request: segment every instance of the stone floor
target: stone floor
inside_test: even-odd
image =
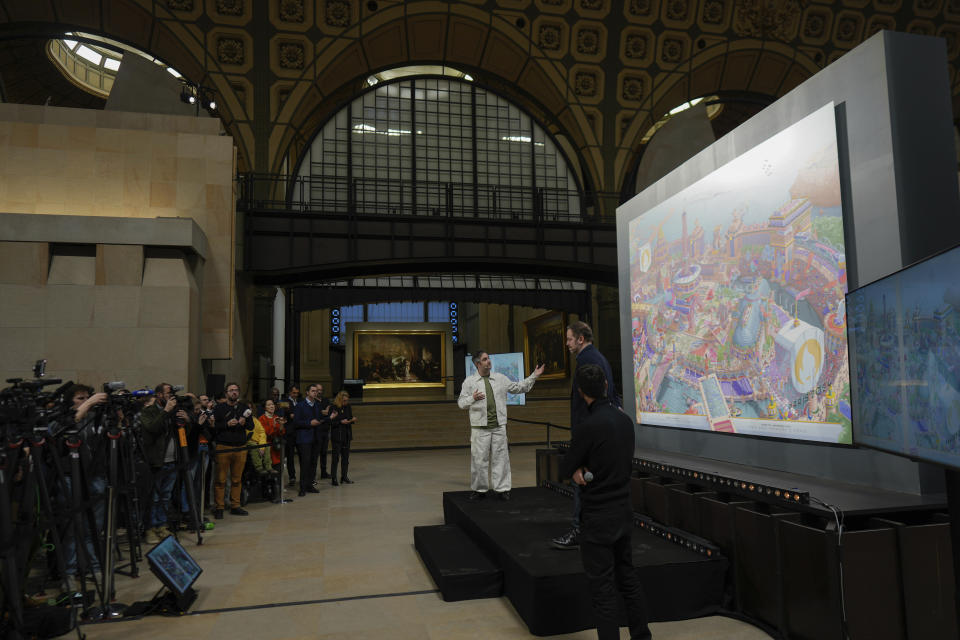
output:
[[[288,491],[294,502],[282,505],[264,503],[249,505],[250,517],[225,516],[205,537],[203,545],[196,546],[196,538],[181,537],[182,543],[204,570],[195,586],[200,595],[188,615],[178,618],[154,617],[83,625],[87,638],[203,638],[308,639],[425,638],[446,640],[460,638],[533,638],[506,598],[447,603],[442,600],[413,546],[413,526],[442,524],[441,492],[469,488],[469,452],[465,449],[444,450],[354,454],[350,474],[356,485],[335,487],[322,483],[320,493],[300,498]],[[654,637],[660,640],[758,640],[770,637],[752,625],[716,615],[696,620],[651,624]],[[144,566],[140,579],[118,578],[118,601],[128,603],[151,598],[162,585]],[[511,449],[514,486],[532,486],[535,481],[534,447],[516,446]],[[593,630],[553,637],[573,640],[596,638]],[[621,638],[630,637],[624,627]]]

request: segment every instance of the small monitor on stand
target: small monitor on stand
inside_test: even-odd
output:
[[[152,548],[146,555],[150,569],[170,592],[176,609],[184,613],[198,597],[192,586],[202,572],[201,568],[173,536],[169,536]]]

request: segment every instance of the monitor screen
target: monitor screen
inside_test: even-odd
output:
[[[632,210],[629,202],[620,208],[628,227],[631,345],[637,422],[650,425],[840,444],[852,444],[845,309],[846,260],[834,107],[831,102],[647,210]]]
[[[158,577],[164,585],[179,595],[184,595],[203,571],[200,567],[173,536],[168,536],[145,554],[151,569]]]
[[[524,366],[523,353],[502,353],[498,354],[489,354],[492,365],[492,371],[506,375],[511,381],[516,382],[524,379]],[[507,405],[525,405],[525,394],[512,394],[508,393],[507,400]],[[466,376],[470,376],[478,373],[474,365],[471,356],[465,356],[465,368]]]
[[[960,314],[960,247],[956,247],[852,292],[848,295],[850,355],[854,413],[854,432],[857,443],[916,459],[960,468]]]

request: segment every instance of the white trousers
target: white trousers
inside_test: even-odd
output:
[[[485,492],[491,489],[499,493],[511,490],[511,471],[510,467],[506,427],[502,426],[494,429],[478,428],[471,428],[471,489],[480,492]]]

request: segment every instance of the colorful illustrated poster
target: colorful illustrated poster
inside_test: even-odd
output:
[[[830,103],[629,222],[631,326],[637,422],[656,425],[845,444],[852,444],[845,294],[847,289],[846,262],[834,109]]]

